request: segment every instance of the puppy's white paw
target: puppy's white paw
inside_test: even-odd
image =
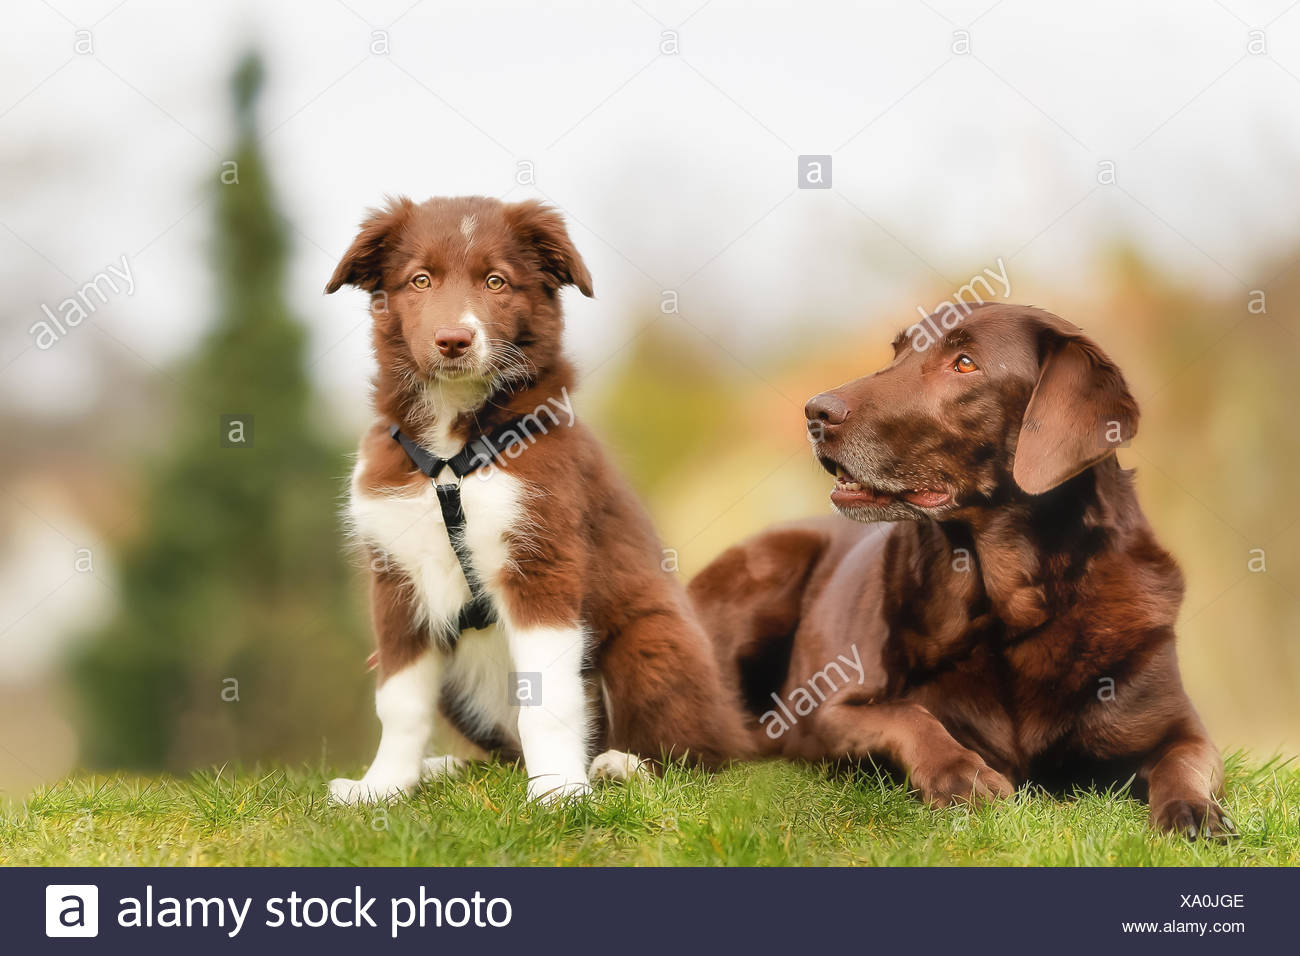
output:
[[[332,803],[344,805],[372,804],[397,799],[410,792],[414,784],[373,781],[367,779],[357,780],[337,778],[329,782],[329,798]]]
[[[632,754],[616,750],[609,750],[594,758],[588,772],[588,778],[591,783],[605,782],[607,783],[624,782],[635,777],[648,777],[650,772],[648,762]]]
[[[330,781],[328,786],[330,802],[339,805],[353,805],[373,801],[368,798],[367,787],[359,780],[343,778],[335,778]]]
[[[440,777],[454,775],[466,766],[466,761],[453,756],[443,755],[423,758],[421,770],[421,780],[428,780]]]
[[[592,788],[585,779],[572,780],[558,774],[542,774],[530,779],[528,783],[528,798],[547,805],[557,804],[569,800],[580,799],[591,793]]]

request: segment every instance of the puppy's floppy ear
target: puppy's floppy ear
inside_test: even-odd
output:
[[[543,273],[549,278],[554,289],[572,283],[587,297],[594,297],[590,273],[569,236],[562,217],[556,210],[536,200],[528,200],[506,206],[505,212],[507,223],[518,239],[537,253]]]
[[[1050,490],[1111,454],[1135,435],[1140,411],[1116,364],[1079,329],[1052,315],[1039,320],[1039,377],[1024,414],[1014,456],[1013,477],[1018,487],[1034,496]]]
[[[378,289],[382,280],[383,259],[387,243],[408,219],[414,204],[408,197],[388,197],[385,208],[369,210],[361,225],[360,231],[340,261],[325,288],[327,294],[335,292],[343,285],[350,284],[372,293]]]

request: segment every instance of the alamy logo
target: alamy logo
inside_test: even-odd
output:
[[[55,884],[46,886],[46,937],[96,937],[98,933],[98,887],[94,885]]]
[[[57,304],[57,313],[47,304],[41,304],[43,318],[33,324],[29,329],[38,350],[44,351],[49,349],[96,312],[98,308],[107,305],[111,295],[133,295],[136,285],[128,257],[123,254],[120,269],[113,263],[96,274],[80,288]]]
[[[798,155],[798,189],[832,189],[832,156],[825,154],[818,155]]]
[[[540,672],[510,672],[509,677],[512,700],[517,707],[542,706],[542,676]]]
[[[470,445],[474,450],[473,462],[479,480],[489,480],[497,469],[508,469],[510,461],[515,460],[552,428],[563,426],[572,427],[577,420],[572,401],[566,386],[561,391],[562,399],[549,397],[530,413],[521,417],[516,426],[510,428],[498,436],[499,452],[495,454],[487,442],[481,439]]]
[[[862,662],[858,645],[852,644],[852,658],[840,653],[821,670],[813,674],[804,684],[797,686],[784,698],[776,692],[769,694],[776,707],[764,713],[758,718],[768,738],[777,740],[799,722],[799,718],[806,716],[842,688],[848,686],[850,680],[846,668],[852,670],[857,676],[856,682],[859,686],[865,683],[865,667]]]
[[[973,309],[1000,294],[1003,299],[1009,299],[1011,292],[1011,282],[1004,260],[999,256],[996,261],[998,272],[986,268],[958,289],[951,298],[941,302],[928,312],[921,306],[915,306],[922,320],[907,328],[907,334],[912,347],[919,352],[924,352],[934,343],[941,340],[946,332],[955,328]],[[996,293],[990,280],[996,281],[1001,287],[1001,293]]]

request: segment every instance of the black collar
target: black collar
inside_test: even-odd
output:
[[[413,465],[433,483],[439,502],[450,544],[460,565],[471,595],[470,601],[461,608],[455,619],[444,622],[440,637],[445,647],[454,649],[461,633],[469,630],[486,628],[498,620],[498,614],[474,567],[473,556],[465,540],[466,519],[461,500],[459,484],[437,482],[437,475],[446,467],[459,479],[496,460],[515,446],[525,447],[547,430],[536,413],[510,420],[472,441],[450,459],[443,459],[433,454],[403,433],[398,425],[392,425],[389,430],[391,437],[398,442]]]
[[[444,468],[449,468],[454,476],[459,479],[498,459],[514,446],[526,447],[548,430],[539,417],[535,414],[511,419],[466,444],[457,454],[447,459],[436,456],[401,431],[396,423],[389,428],[389,435],[401,445],[408,458],[420,472],[433,480]]]

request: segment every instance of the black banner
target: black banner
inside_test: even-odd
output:
[[[1145,869],[1033,870],[924,869],[694,870],[631,869],[505,870],[483,869],[13,869],[0,871],[5,952],[94,951],[149,953],[275,952],[285,945],[309,947],[312,953],[342,952],[359,944],[406,952],[549,953],[595,949],[631,954],[680,951],[835,952],[993,952],[1285,952],[1296,947],[1294,917],[1300,880],[1295,870]]]

